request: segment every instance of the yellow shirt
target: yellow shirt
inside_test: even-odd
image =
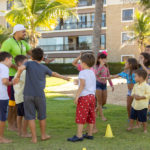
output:
[[[133,101],[132,106],[135,110],[141,110],[149,107],[148,106],[148,105],[150,97],[150,87],[146,82],[146,81],[140,84],[138,83],[135,84],[132,92],[132,96],[134,95],[143,96],[147,98],[145,99],[138,100],[134,99]]]
[[[21,75],[20,78],[20,79],[19,83],[13,86],[14,87],[14,91],[16,93],[14,93],[16,105],[17,104],[24,102],[24,100],[23,96],[24,98],[23,94],[25,82],[26,74],[26,70],[24,70]],[[15,76],[16,78],[16,75]]]

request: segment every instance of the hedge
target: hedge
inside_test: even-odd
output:
[[[55,64],[51,63],[52,64],[46,64],[46,66],[48,66],[52,71],[57,72],[61,74],[70,75],[76,75],[78,74],[78,70],[71,64],[57,64],[59,63]],[[110,69],[110,73],[113,75],[114,74],[116,74],[122,71],[124,67],[124,63],[123,63],[117,62],[119,63],[108,63],[109,69]]]

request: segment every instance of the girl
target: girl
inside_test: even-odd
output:
[[[134,58],[129,58],[126,63],[125,66],[124,71],[118,74],[111,77],[111,79],[121,77],[127,79],[128,90],[127,99],[127,106],[128,118],[130,118],[131,105],[133,100],[133,99],[131,95],[133,87],[136,82],[135,81],[135,76],[134,71],[138,69],[138,63],[136,59]]]
[[[96,96],[98,104],[96,111],[99,111],[100,115],[102,120],[105,121],[107,120],[104,116],[102,108],[102,106],[106,104],[107,96],[107,78],[110,77],[109,68],[108,68],[106,63],[107,61],[107,55],[105,53],[101,53],[98,55],[97,62],[97,63],[95,67],[95,73],[97,82],[96,83]],[[114,91],[114,89],[111,79],[109,79],[110,86],[112,87],[112,91]]]
[[[145,52],[143,53],[141,53],[139,59],[139,64],[141,65],[142,69],[143,69],[148,73],[148,77],[147,81],[150,86],[150,54]],[[150,121],[150,101],[149,103],[148,112],[148,117]]]

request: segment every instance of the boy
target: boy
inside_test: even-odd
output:
[[[94,65],[95,61],[94,55],[90,54],[85,54],[81,56],[81,66],[83,70],[79,72],[79,87],[77,91],[76,96],[74,103],[77,104],[76,113],[77,132],[77,135],[72,137],[73,138],[68,138],[68,141],[75,142],[79,141],[83,141],[83,138],[92,139],[93,139],[92,133],[95,122],[95,100],[96,82],[96,78],[94,73],[90,68]],[[87,122],[89,126],[88,129],[88,134],[84,135],[82,135],[83,127]]]
[[[69,78],[63,76],[51,71],[49,68],[42,64],[40,64],[43,59],[43,54],[44,56],[43,50],[40,48],[36,48],[32,50],[32,55],[31,57],[33,61],[29,61],[24,64],[23,66],[19,67],[17,75],[14,81],[16,84],[20,78],[21,72],[22,74],[23,70],[26,70],[26,79],[24,91],[24,103],[25,115],[25,119],[29,121],[29,126],[31,131],[32,137],[32,141],[33,143],[37,143],[36,128],[35,124],[36,114],[36,110],[37,112],[40,125],[41,133],[41,140],[46,140],[50,138],[50,136],[46,134],[45,130],[46,126],[46,102],[44,90],[45,86],[45,81],[46,75],[52,76],[54,77],[61,78],[65,80],[69,80]]]
[[[18,84],[14,85],[14,89],[15,93],[14,92],[15,97],[15,101],[17,106],[17,122],[18,132],[19,136],[26,137],[30,137],[32,136],[28,134],[27,131],[27,127],[28,123],[27,120],[23,120],[24,116],[24,103],[23,94],[25,82],[26,75],[26,71],[24,70],[21,75],[20,78],[20,80]],[[18,67],[22,66],[26,61],[27,63],[27,57],[23,55],[19,55],[15,57],[15,63],[17,66]],[[18,75],[16,74],[14,78]]]
[[[150,45],[147,45],[145,49],[145,52],[149,54],[150,54]]]
[[[4,132],[6,119],[7,109],[9,99],[7,91],[7,86],[12,85],[12,80],[10,83],[9,78],[9,68],[11,67],[12,63],[12,57],[9,53],[5,52],[1,52],[0,55],[0,143],[11,143],[12,141],[5,138],[4,137]]]
[[[130,118],[130,122],[128,130],[129,131],[133,129],[133,126],[134,120],[139,120],[137,121],[142,122],[144,130],[144,133],[147,133],[147,114],[148,104],[150,96],[150,87],[146,82],[147,74],[148,73],[144,70],[139,69],[135,71],[135,79],[136,83],[134,87],[132,92],[132,96],[134,99],[132,105]]]

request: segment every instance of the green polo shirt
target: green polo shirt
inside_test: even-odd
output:
[[[9,52],[13,57],[12,63],[15,64],[15,62],[14,58],[18,55],[27,55],[27,52],[31,49],[27,42],[23,40],[19,41],[17,41],[13,38],[9,38],[9,39],[3,42],[1,49],[1,51]],[[15,76],[16,72],[17,72],[14,68],[10,68],[9,73],[10,76]]]

